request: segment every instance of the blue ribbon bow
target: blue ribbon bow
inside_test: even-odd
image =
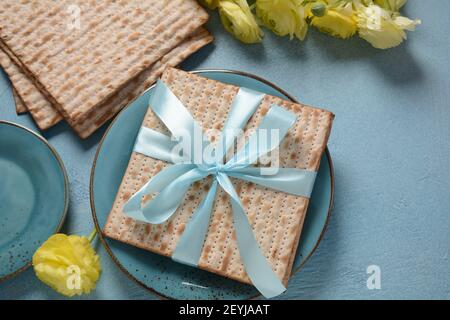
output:
[[[262,101],[265,95],[242,87],[233,101],[226,124],[218,142],[213,150],[213,161],[203,161],[204,148],[212,147],[189,112],[178,99],[162,81],[158,81],[149,104],[154,112],[166,126],[175,138],[182,134],[192,137],[200,133],[203,143],[193,145],[189,148],[184,148],[182,156],[173,152],[178,142],[167,136],[145,127],[141,128],[135,146],[134,151],[150,157],[175,164],[156,175],[126,202],[123,209],[124,213],[131,218],[151,224],[162,224],[172,217],[183,202],[185,194],[193,183],[212,175],[215,178],[209,191],[187,224],[172,256],[172,260],[192,266],[198,266],[207,232],[218,185],[230,196],[239,253],[247,274],[256,288],[268,299],[283,293],[286,289],[262,253],[256,240],[240,199],[233,186],[230,176],[283,192],[310,198],[316,176],[316,172],[292,168],[278,168],[270,175],[264,174],[261,168],[250,166],[261,157],[277,148],[296,121],[296,115],[278,106],[272,106],[261,122],[255,133],[250,136],[246,144],[227,163],[222,163],[228,150],[234,145],[239,130],[243,129]],[[280,134],[268,138],[265,144],[258,140],[258,133],[262,130],[274,130]],[[142,204],[142,198],[147,195],[155,195],[152,200]]]

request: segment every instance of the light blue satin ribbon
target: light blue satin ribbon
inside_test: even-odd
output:
[[[265,95],[242,87],[235,98],[222,134],[214,150],[214,161],[205,163],[202,158],[204,149],[211,146],[199,126],[185,107],[162,81],[158,82],[149,104],[154,112],[166,126],[174,137],[196,136],[201,138],[202,143],[193,145],[181,155],[173,152],[178,142],[160,133],[145,127],[141,128],[133,151],[174,164],[156,175],[125,203],[123,210],[126,215],[137,220],[152,224],[162,224],[172,217],[183,201],[186,193],[194,182],[199,181],[211,175],[215,178],[209,191],[185,227],[171,258],[175,261],[196,267],[201,256],[218,187],[219,184],[229,196],[231,201],[237,242],[240,255],[247,274],[256,288],[268,299],[283,293],[286,289],[267,261],[260,249],[239,197],[229,177],[235,178],[255,183],[272,189],[299,196],[310,197],[316,176],[316,172],[292,168],[278,168],[270,175],[265,175],[260,168],[250,166],[261,157],[277,148],[295,122],[297,117],[292,113],[278,106],[272,106],[261,122],[255,133],[250,136],[245,146],[238,151],[229,161],[223,164],[226,153],[234,143],[239,129],[243,129],[262,101]],[[258,134],[262,130],[278,130],[278,135],[267,137],[263,144]],[[142,205],[142,198],[147,195],[153,195],[152,200]]]

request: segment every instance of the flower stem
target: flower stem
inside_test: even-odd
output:
[[[91,233],[88,238],[89,242],[93,243],[92,242],[96,236],[97,234],[97,230],[95,227]]]

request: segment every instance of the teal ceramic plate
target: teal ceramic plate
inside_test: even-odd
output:
[[[0,121],[0,282],[26,269],[31,263],[32,256],[39,246],[53,234],[61,229],[68,207],[68,180],[66,172],[60,157],[44,138],[21,126],[8,122]]]
[[[149,290],[162,297],[178,299],[245,299],[257,297],[259,293],[250,286],[220,277],[207,272],[176,263],[169,259],[101,236],[104,246],[119,268],[134,280]],[[93,216],[97,229],[101,230],[105,223],[129,160],[137,134],[148,106],[148,101],[153,89],[151,89],[124,109],[109,128],[98,148],[91,176],[91,205]],[[308,213],[294,265],[294,270],[296,273],[311,255],[317,246],[325,230],[331,210],[334,189],[332,161],[328,150],[323,158],[314,192],[312,196]],[[236,85],[242,86],[287,99],[294,100],[290,95],[266,81],[255,76],[234,71],[214,70],[204,70],[195,72],[209,78]]]

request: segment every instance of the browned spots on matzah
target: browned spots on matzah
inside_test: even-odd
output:
[[[223,256],[221,270],[224,274],[226,272],[231,262],[233,257],[232,258],[233,253],[231,248],[228,248],[226,251],[225,255]]]
[[[129,192],[125,192],[122,196],[125,201],[128,201],[130,199],[131,195],[131,193]]]
[[[83,138],[89,137],[92,133],[112,117],[125,106],[140,95],[155,82],[167,66],[176,66],[193,53],[212,41],[210,34],[204,29],[199,29],[194,35],[183,42],[175,48],[160,61],[142,73],[125,87],[116,95],[110,98],[103,104],[85,116],[86,118],[79,122],[73,125],[76,132]]]
[[[78,124],[73,124],[74,128],[81,137],[86,138],[111,118],[126,105],[138,96],[156,80],[163,71],[166,66],[173,66],[177,65],[187,57],[208,43],[213,39],[205,29],[199,29],[190,37],[184,41],[179,46],[172,50],[160,61],[150,68],[146,70],[129,85],[125,87],[114,96],[89,114],[87,119]],[[24,97],[24,104],[28,106],[31,114],[41,130],[47,129],[58,123],[62,118],[53,106],[28,77],[11,59],[6,53],[0,50],[0,63],[6,70],[14,86],[18,88],[19,95]],[[101,85],[107,85],[112,80],[108,78],[101,80]],[[64,79],[68,80],[71,75],[67,72],[63,74]],[[82,71],[79,76],[84,77],[86,72]]]
[[[238,195],[241,193],[242,189],[242,183],[240,182],[235,185],[235,190]]]
[[[308,204],[308,199],[270,190],[254,184],[232,179],[233,184],[240,190],[239,194],[259,245],[276,273],[285,284],[289,278]],[[105,234],[110,237],[168,257],[173,253],[177,242],[193,212],[205,195],[211,182],[211,178],[198,182],[187,192],[185,200],[174,216],[166,223],[151,231],[143,241],[139,240],[143,229],[127,227],[121,224],[123,217],[122,208],[124,201],[121,195],[126,192],[135,193],[142,185],[141,180],[131,178],[131,172],[143,168],[152,168],[150,174],[144,173],[149,179],[153,175],[155,166],[163,162],[134,153],[131,158],[126,172],[104,230]],[[319,169],[320,159],[326,145],[334,116],[329,112],[285,101],[275,97],[267,96],[247,126],[245,137],[254,131],[261,120],[263,114],[273,103],[297,112],[298,120],[280,149],[280,166],[314,170]],[[167,69],[162,78],[206,131],[224,122],[234,96],[239,88],[174,69]],[[224,191],[220,189],[214,204],[209,228],[199,263],[200,268],[246,283],[250,282],[242,265],[234,231],[231,206]],[[168,132],[149,108],[143,124],[166,134]],[[237,144],[242,147],[244,139]],[[119,232],[113,230],[119,228]]]
[[[193,0],[178,0],[166,1],[156,0],[104,1],[66,0],[54,1],[50,0],[28,1],[3,0],[0,12],[0,37],[3,44],[8,47],[9,55],[17,60],[19,66],[23,69],[49,100],[68,121],[73,127],[89,117],[90,112],[102,104],[105,99],[113,96],[132,79],[161,59],[203,24],[208,18],[207,13]],[[68,5],[78,5],[81,9],[81,29],[72,29],[68,27],[69,17],[67,11]],[[77,85],[67,88],[66,73],[70,74]],[[104,79],[108,74],[112,80],[106,87],[99,84],[98,79]],[[124,33],[124,38],[119,38],[120,32]],[[104,112],[97,120],[109,112]]]

